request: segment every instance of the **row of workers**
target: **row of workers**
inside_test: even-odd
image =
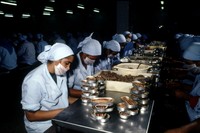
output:
[[[187,115],[188,115],[189,123],[173,129],[168,130],[164,133],[193,133],[200,132],[200,111],[199,113],[200,107],[200,98],[199,100],[200,94],[200,69],[199,65],[200,61],[200,36],[197,36],[189,34],[176,34],[175,38],[177,42],[176,43],[179,47],[179,55],[177,59],[171,59],[167,60],[169,61],[171,65],[170,72],[173,75],[168,77],[172,77],[176,80],[169,81],[166,85],[169,89],[173,91],[176,98],[180,100],[183,100],[185,107]]]
[[[102,70],[109,70],[113,67],[113,62],[121,59],[120,54],[121,50],[125,48],[127,40],[123,34],[117,34],[113,36],[112,40],[108,41],[104,41],[103,47],[98,40],[92,38],[93,33],[82,41],[78,45],[79,52],[75,54],[73,50],[67,45],[63,43],[56,43],[52,45],[47,45],[44,51],[39,54],[37,58],[42,64],[37,67],[28,73],[24,79],[22,85],[22,96],[21,100],[22,108],[24,111],[24,117],[25,127],[28,133],[42,133],[48,129],[52,126],[51,119],[54,117],[66,107],[70,106],[71,101],[74,102],[74,99],[80,98],[82,93],[81,82],[83,80],[88,76],[93,75],[98,72]]]

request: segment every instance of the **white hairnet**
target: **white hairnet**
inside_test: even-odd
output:
[[[124,35],[122,34],[116,34],[113,36],[113,40],[115,40],[119,43],[125,43],[126,41],[126,39]]]
[[[136,34],[132,34],[132,40],[137,40],[138,38]]]
[[[181,48],[181,50],[185,50],[193,43],[191,42],[195,42],[194,41],[193,37],[189,36],[185,36],[179,39],[180,50]]]
[[[122,34],[125,36],[131,34],[131,35],[133,34],[129,31],[126,31]]]
[[[19,38],[19,40],[23,41],[27,40],[27,36],[25,35],[20,35]]]
[[[140,38],[143,36],[139,33],[136,33],[136,35],[139,39]]]
[[[179,33],[175,34],[175,39],[179,39],[183,34],[182,33]]]
[[[188,60],[199,61],[200,59],[200,42],[194,42],[184,51],[183,56],[183,58]]]
[[[49,60],[52,61],[56,61],[74,54],[71,48],[65,44],[61,43],[56,43],[50,47],[49,45],[46,47],[44,51],[39,54],[37,58],[40,62],[45,63]]]
[[[101,55],[102,50],[101,45],[99,41],[95,39],[92,39],[91,35],[92,37],[93,33],[92,33],[91,32],[90,36],[86,37],[82,42],[80,42],[77,48],[82,47],[82,52],[87,54],[90,55],[97,56]]]
[[[113,40],[109,40],[111,41],[105,41],[103,42],[104,48],[109,49],[115,52],[120,52],[120,45],[117,41]]]
[[[36,35],[37,40],[38,39],[42,39],[43,38],[43,34],[39,33],[37,34]]]

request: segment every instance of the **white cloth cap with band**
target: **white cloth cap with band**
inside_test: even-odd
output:
[[[47,48],[42,52],[39,54],[37,58],[40,62],[45,63],[49,60],[52,61],[56,61],[74,54],[72,50],[68,45],[61,43],[56,43],[50,47],[49,45],[48,48]]]

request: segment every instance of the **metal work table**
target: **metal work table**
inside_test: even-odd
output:
[[[110,116],[110,118],[107,122],[103,123],[101,123],[98,121],[92,119],[90,114],[92,109],[92,105],[85,104],[79,99],[74,103],[60,113],[53,119],[52,118],[52,123],[56,126],[60,128],[73,129],[71,130],[79,131],[85,133],[148,133],[152,112],[154,104],[154,100],[150,100],[148,110],[147,108],[146,112],[140,113],[136,115],[132,116],[127,119],[121,119],[119,116],[118,111],[116,105],[117,103],[121,102],[120,96],[129,96],[130,94],[128,93],[112,91],[106,91],[106,96],[114,98],[114,108],[112,112],[109,112]]]

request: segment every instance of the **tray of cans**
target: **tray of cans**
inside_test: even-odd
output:
[[[134,116],[134,115],[138,114],[139,110],[138,107],[138,103],[139,102],[135,101],[128,96],[122,96],[121,99],[123,101],[117,104],[117,108],[120,118],[124,119],[128,119],[130,116]]]
[[[107,122],[110,118],[110,115],[108,113],[100,112],[91,111],[91,117],[92,119],[97,121],[103,123]]]
[[[105,87],[104,80],[102,78],[93,76],[87,76],[85,80],[82,80],[81,84],[82,92],[81,99],[83,103],[89,103],[90,101],[90,99],[101,96],[102,95],[105,93]]]
[[[108,113],[108,112],[112,112],[114,108],[114,99],[110,97],[98,97],[90,99],[91,105],[92,105],[91,114],[91,118],[94,120],[96,120],[100,122],[107,122],[109,120],[110,116]]]

